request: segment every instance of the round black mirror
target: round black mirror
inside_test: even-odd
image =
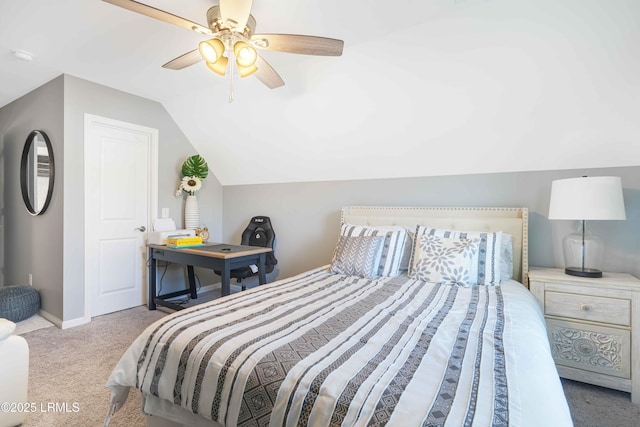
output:
[[[26,207],[30,214],[35,215],[39,215],[45,212],[51,200],[54,182],[54,160],[52,146],[48,137],[43,131],[33,130],[29,135],[25,143],[22,155],[20,177],[22,196]]]

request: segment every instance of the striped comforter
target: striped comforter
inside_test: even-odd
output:
[[[111,387],[134,386],[144,394],[168,401],[189,411],[227,426],[366,426],[461,426],[466,425],[489,426],[524,425],[521,399],[512,355],[506,354],[512,346],[504,286],[476,286],[468,288],[417,281],[404,276],[372,280],[328,273],[324,267],[298,276],[172,314],[150,326],[127,351],[108,382]],[[511,284],[511,288],[526,289],[518,284]]]

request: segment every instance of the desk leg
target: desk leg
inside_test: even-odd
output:
[[[263,252],[259,256],[258,268],[259,278],[259,285],[263,285],[266,284],[266,276],[265,272],[266,268],[265,266],[266,256]]]
[[[196,284],[195,280],[194,267],[190,265],[187,266],[188,282],[190,291],[190,295],[192,299],[197,299],[197,293]]]
[[[221,282],[222,290],[221,288],[222,296],[226,296],[230,294],[230,271],[229,264],[227,260],[225,260],[221,271]]]
[[[151,247],[149,250],[149,272],[148,295],[148,310],[156,310],[156,305],[155,301],[156,295],[156,261],[153,255],[153,250]]]

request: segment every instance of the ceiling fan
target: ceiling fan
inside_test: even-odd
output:
[[[235,65],[241,77],[253,75],[269,88],[273,89],[284,85],[284,81],[272,67],[258,54],[257,49],[269,50],[290,53],[327,56],[338,56],[342,54],[344,42],[341,40],[315,36],[287,34],[255,34],[256,21],[251,14],[253,0],[219,0],[219,4],[210,8],[206,13],[208,28],[199,24],[134,0],[102,0],[108,3],[209,36],[210,38],[199,43],[199,47],[176,58],[163,65],[164,68],[179,70],[204,60],[209,69],[220,75],[225,75],[229,66],[229,58],[233,56]]]

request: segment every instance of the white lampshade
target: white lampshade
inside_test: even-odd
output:
[[[570,275],[595,278],[602,277],[601,265],[603,260],[604,250],[604,245],[601,239],[586,231],[585,220],[626,220],[621,180],[619,177],[582,177],[552,181],[549,215],[549,219],[560,220],[581,220],[581,229],[564,237],[563,242],[563,249],[565,264],[565,273]]]
[[[620,177],[603,176],[601,177],[583,177],[557,180],[552,182],[551,195],[548,219],[563,220],[626,220],[621,181]]]

